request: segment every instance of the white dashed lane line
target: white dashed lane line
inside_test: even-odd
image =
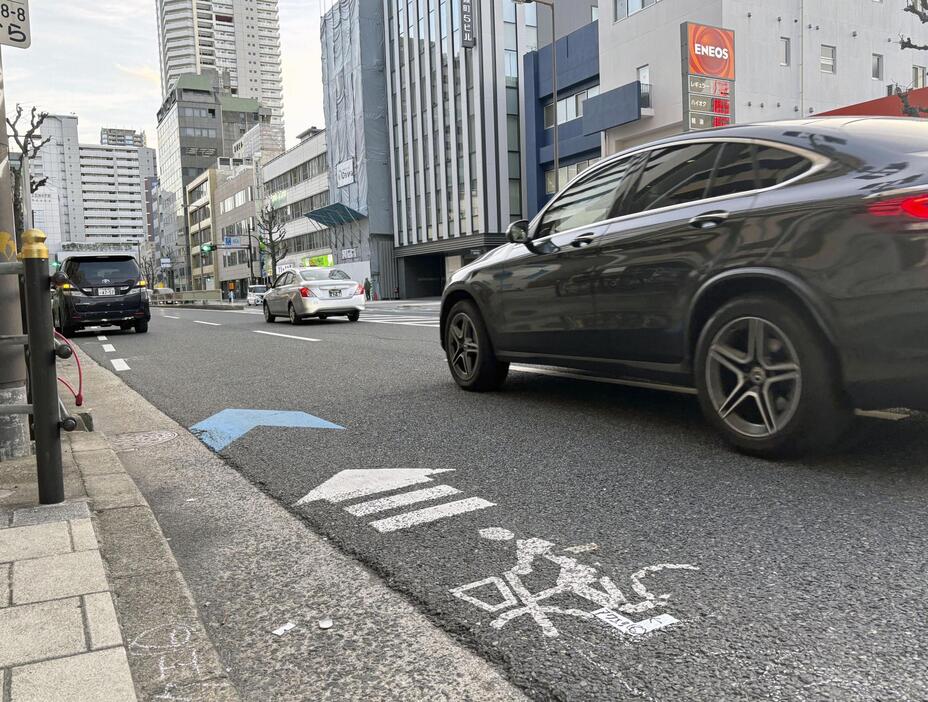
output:
[[[130,370],[128,363],[123,359],[110,359],[114,369],[118,372],[126,371]]]
[[[104,344],[103,343],[102,348],[105,353],[111,353],[115,351],[115,349],[114,345],[110,344]]]
[[[163,314],[162,317],[172,319],[180,319],[180,317],[178,316]]]
[[[106,341],[108,340],[107,336],[99,336],[96,338],[100,341]]]
[[[316,342],[320,341],[320,339],[305,337],[296,335],[292,335],[265,331],[253,330],[255,333],[270,336],[307,341]]]
[[[211,326],[221,326],[221,324],[219,323],[210,322],[197,320],[194,320],[194,323]]]

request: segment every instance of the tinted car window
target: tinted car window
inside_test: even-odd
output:
[[[612,164],[584,179],[571,185],[545,213],[535,237],[542,237],[596,223],[610,217],[617,198],[620,185],[628,169],[630,160],[625,158]]]
[[[725,145],[710,187],[706,195],[708,197],[716,197],[749,191],[757,188],[756,172],[754,158],[754,152],[755,148],[751,143],[725,143]]]
[[[811,162],[803,156],[787,151],[773,147],[765,146],[757,146],[756,157],[758,173],[758,187],[765,188],[780,184],[803,173],[811,167]]]
[[[80,287],[87,287],[111,283],[116,284],[136,281],[139,277],[139,269],[134,259],[128,258],[106,258],[88,257],[67,261],[66,273],[73,283]]]
[[[303,280],[310,281],[315,281],[331,279],[334,280],[350,280],[350,278],[344,271],[337,269],[310,269],[301,271],[300,275],[302,276]]]
[[[650,154],[635,191],[629,198],[624,208],[627,212],[632,213],[695,201],[704,197],[715,162],[720,152],[721,144],[694,144],[654,150]]]

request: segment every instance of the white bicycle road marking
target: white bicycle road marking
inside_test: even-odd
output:
[[[116,371],[121,372],[130,370],[128,363],[123,359],[111,359],[111,363]]]
[[[481,498],[469,498],[413,511],[371,522],[370,525],[382,533],[388,533],[418,525],[432,522],[449,517],[495,506],[495,504]]]
[[[272,332],[257,330],[252,330],[256,333],[265,335],[270,336],[293,339],[304,341],[316,342],[320,341],[320,339],[305,337],[297,335],[292,335]]]
[[[433,487],[401,494],[389,497],[362,502],[345,508],[347,512],[355,516],[364,516],[393,509],[460,493],[460,490],[447,485],[440,485]]]

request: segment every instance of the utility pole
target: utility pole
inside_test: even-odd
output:
[[[18,337],[23,334],[22,311],[18,275],[0,275],[0,405],[27,405],[27,370],[22,345],[4,343],[4,337]],[[17,258],[16,236],[12,197],[8,136],[6,127],[5,92],[2,59],[0,55],[0,262],[15,262]],[[0,414],[0,459],[27,456],[32,452],[28,424],[28,415],[14,415]]]

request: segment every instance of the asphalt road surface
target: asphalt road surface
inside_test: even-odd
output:
[[[339,319],[295,325],[266,323],[257,311],[155,310],[149,334],[104,330],[80,334],[81,347],[168,415],[190,428],[227,409],[301,411],[340,428],[256,427],[219,451],[242,475],[412,599],[434,622],[498,665],[509,679],[537,699],[859,700],[928,698],[925,603],[928,599],[928,420],[901,412],[861,418],[853,447],[827,457],[778,464],[744,457],[729,451],[703,422],[694,398],[557,373],[514,369],[503,392],[481,395],[461,392],[450,378],[438,340],[438,304],[396,304],[371,307],[356,324]]]

